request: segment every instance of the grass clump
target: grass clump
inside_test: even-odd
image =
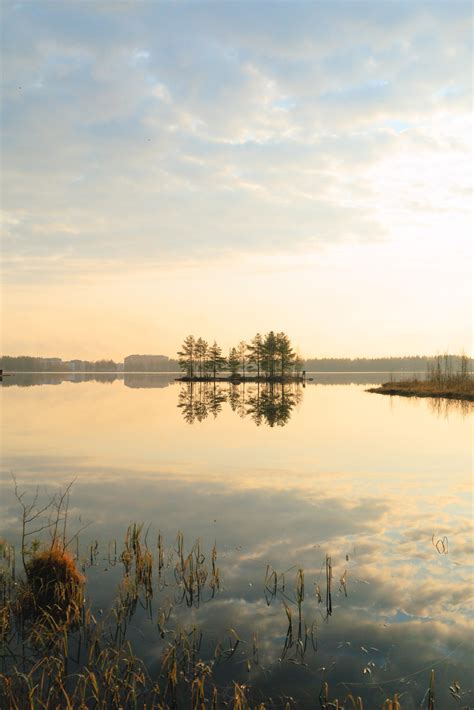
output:
[[[160,531],[156,543],[148,545],[149,529],[140,524],[129,525],[121,551],[114,539],[107,544],[107,563],[123,568],[118,596],[102,619],[84,599],[85,577],[78,571],[75,557],[67,550],[65,497],[59,494],[44,506],[18,492],[24,522],[21,546],[25,579],[17,583],[14,546],[0,540],[0,708],[19,710],[26,708],[77,708],[82,710],[111,708],[216,710],[223,707],[232,710],[298,709],[300,700],[285,694],[270,698],[260,682],[277,668],[265,659],[267,642],[264,638],[260,657],[258,630],[251,639],[240,636],[234,628],[206,633],[195,623],[197,607],[214,600],[222,586],[216,545],[207,553],[198,539],[188,548],[182,531],[168,548]],[[347,597],[347,570],[341,575],[339,593],[335,587],[332,559],[327,553],[319,571],[320,583],[314,583],[315,593],[303,568],[298,568],[292,585],[288,576],[293,567],[280,574],[269,565],[266,569],[263,592],[267,605],[280,600],[288,626],[278,664],[286,674],[290,664],[300,669],[311,668],[310,652],[318,653],[317,623],[306,624],[306,611],[313,611],[315,598],[325,623],[337,612],[336,595]],[[384,691],[369,702],[350,689],[360,687],[362,697],[370,686],[379,687],[376,682],[337,685],[333,694],[326,679],[326,668],[322,666],[323,677],[321,691],[311,682],[312,706],[325,710],[402,710],[398,694],[388,698]],[[150,662],[137,655],[133,633],[145,613],[158,631]],[[76,549],[83,570],[96,565],[100,546],[96,540],[82,557]],[[434,710],[435,689],[433,672],[421,706]],[[40,530],[52,533],[49,543],[25,542]],[[185,607],[193,613],[185,616],[189,623],[182,625],[178,614],[170,620],[174,608]],[[461,687],[456,680],[449,689],[453,698],[461,698]],[[297,686],[300,670],[295,680],[288,678],[289,690]],[[40,519],[38,510],[47,513],[46,521]]]
[[[47,612],[62,617],[66,616],[70,619],[78,619],[83,602],[83,590],[86,578],[77,570],[73,556],[57,541],[51,548],[34,553],[25,566],[26,578],[19,600],[19,605],[23,616],[27,618]]]
[[[20,581],[15,607],[17,616],[23,621],[48,617],[57,622],[69,624],[78,622],[83,604],[85,577],[78,571],[72,554],[68,551],[68,547],[77,537],[78,533],[68,540],[67,533],[69,498],[73,482],[53,495],[43,504],[38,502],[39,488],[29,501],[25,491],[20,491],[13,476],[15,495],[20,506],[22,530],[21,539],[21,558],[26,579]],[[41,543],[37,536],[43,533],[49,534],[49,542]]]

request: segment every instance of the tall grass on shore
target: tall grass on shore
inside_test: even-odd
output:
[[[473,389],[473,382],[472,373],[469,369],[469,359],[464,353],[455,359],[448,352],[442,355],[438,355],[432,363],[428,363],[426,382],[437,387],[449,389],[464,388],[468,387]],[[453,363],[457,362],[457,368]]]
[[[371,388],[367,391],[389,395],[397,395],[409,397],[427,397],[435,399],[443,399],[455,402],[463,402],[460,408],[463,413],[471,412],[474,399],[474,379],[470,367],[470,360],[466,355],[454,356],[447,353],[437,356],[429,365],[425,378],[419,379],[415,374],[412,379],[408,379],[401,381],[396,381],[392,379],[381,386]]]

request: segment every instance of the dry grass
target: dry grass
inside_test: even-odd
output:
[[[457,400],[469,402],[474,400],[474,379],[468,369],[468,358],[463,355],[458,358],[459,366],[457,370],[453,370],[453,357],[446,354],[437,357],[428,370],[426,378],[420,379],[416,377],[400,381],[390,381],[379,387],[371,388],[367,391],[383,394],[411,397],[425,397]]]
[[[439,383],[428,380],[408,380],[384,383],[382,387],[387,390],[393,390],[395,389],[408,395],[450,397],[456,398],[462,396],[474,399],[474,381],[470,378],[463,380],[456,380],[454,378],[448,381]]]
[[[466,384],[439,386],[434,386],[428,382],[418,381],[414,380],[410,381],[388,382],[379,387],[369,389],[370,392],[388,395],[395,395],[407,397],[422,397],[438,399],[454,400],[463,401],[467,403],[474,401],[474,383],[470,382]]]
[[[168,624],[174,608],[180,605],[193,609],[212,600],[222,587],[216,544],[207,555],[198,539],[189,548],[181,531],[168,549],[160,532],[155,545],[148,546],[148,531],[136,523],[128,527],[120,553],[115,540],[106,545],[109,565],[122,565],[123,573],[118,595],[109,614],[98,622],[84,597],[85,578],[77,569],[77,560],[64,546],[65,534],[58,538],[55,515],[53,541],[50,547],[29,549],[22,540],[25,580],[17,580],[15,547],[0,540],[0,707],[9,710],[63,708],[85,710],[91,708],[141,708],[161,710],[170,708],[256,710],[278,707],[287,710],[297,707],[297,701],[289,698],[274,699],[257,697],[250,683],[239,680],[239,667],[265,673],[260,661],[257,633],[247,642],[231,627],[214,647],[202,651],[203,631],[196,626],[189,628],[170,628]],[[305,598],[310,611],[316,601],[322,619],[328,624],[333,613],[333,596],[343,600],[348,594],[347,570],[341,575],[339,593],[333,583],[334,575],[331,557],[326,555],[320,570],[320,583],[314,583],[315,595],[302,567],[295,570],[292,584],[288,579],[290,570],[279,574],[268,565],[264,580],[264,591],[268,605],[280,601],[288,625],[280,660],[306,667],[306,652],[318,652],[316,621],[307,624],[304,612]],[[127,636],[133,616],[141,609],[153,618],[152,600],[156,592],[172,588],[173,598],[160,603],[155,622],[162,651],[157,668],[151,673],[142,659],[137,657]],[[327,682],[323,682],[320,693],[313,698],[315,708],[364,710],[362,699],[349,693],[343,698],[333,698]],[[84,569],[96,563],[100,547],[96,541],[89,546],[82,562]],[[425,698],[428,709],[434,707],[435,686],[432,672]],[[385,699],[381,710],[402,710],[396,695]],[[222,665],[232,661],[232,675],[220,683],[218,672]],[[26,520],[38,521],[35,506],[26,505]]]
[[[22,585],[19,600],[19,611],[24,618],[29,618],[40,614],[49,613],[59,617],[78,621],[83,603],[83,590],[86,578],[77,570],[72,554],[65,550],[60,543],[55,543],[53,547],[34,554],[26,566],[26,581]]]
[[[0,607],[0,622],[3,670],[0,674],[0,706],[8,710],[22,710],[26,708],[143,708],[161,710],[184,707],[196,710],[225,707],[235,710],[263,710],[276,707],[271,699],[255,698],[250,684],[234,680],[222,687],[215,678],[216,668],[236,657],[247,645],[234,629],[229,629],[207,661],[202,656],[203,632],[197,627],[172,631],[165,627],[173,607],[164,608],[157,621],[160,636],[167,639],[158,670],[151,674],[142,659],[136,656],[126,636],[129,623],[140,605],[145,608],[152,596],[156,578],[169,574],[167,585],[174,576],[179,591],[174,603],[194,606],[212,598],[220,584],[216,546],[206,557],[198,540],[187,551],[184,536],[179,532],[171,550],[166,550],[161,533],[158,539],[158,553],[154,557],[143,539],[143,526],[133,525],[128,528],[120,558],[123,565],[123,577],[119,595],[110,618],[98,623],[85,601],[82,593],[84,578],[78,571],[73,556],[61,549],[45,550],[34,555],[28,565],[28,576],[25,586],[38,595],[33,608],[42,612],[31,615],[25,625],[25,606],[17,603],[23,593],[18,585],[3,584],[5,592]],[[287,583],[285,576],[268,567],[264,580],[268,604],[281,597],[288,625],[281,661],[305,665],[307,646],[317,652],[315,623],[308,628],[303,616],[303,604],[308,595],[310,606],[316,598],[308,594],[304,570],[297,568],[293,584]],[[327,682],[323,682],[319,696],[314,697],[314,706],[329,710],[364,710],[363,699],[350,693],[340,698],[332,696]],[[326,605],[318,588],[315,594],[327,622],[333,610],[331,601],[333,572],[331,558],[327,555],[320,571],[326,586]],[[260,665],[257,635],[248,646],[247,670]],[[402,710],[396,695],[385,699],[381,710]],[[426,696],[428,707],[432,708],[434,701],[434,674],[432,674]],[[285,699],[277,706],[288,710],[298,707],[296,700]],[[55,613],[57,609],[72,608],[78,612],[73,615]],[[342,593],[347,594],[346,572],[341,583]],[[18,656],[16,650],[20,645],[23,653]]]

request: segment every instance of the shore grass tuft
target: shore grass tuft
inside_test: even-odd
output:
[[[22,592],[19,598],[19,604],[23,618],[27,618],[46,613],[53,613],[57,616],[66,616],[71,620],[78,619],[83,602],[83,591],[85,583],[85,578],[77,569],[73,556],[59,543],[55,543],[51,548],[35,553],[26,565],[26,580],[22,587]]]

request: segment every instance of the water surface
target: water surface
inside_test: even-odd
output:
[[[217,669],[222,684],[233,678],[249,682],[257,695],[292,696],[300,707],[315,707],[323,679],[342,697],[350,689],[375,708],[392,692],[401,692],[403,708],[421,707],[431,669],[435,667],[438,705],[445,708],[471,705],[472,632],[471,416],[466,408],[369,394],[366,387],[389,379],[383,374],[311,375],[304,389],[293,386],[285,392],[256,391],[256,386],[189,386],[174,382],[174,376],[127,374],[123,377],[100,375],[19,375],[4,380],[2,391],[2,536],[18,542],[19,512],[12,493],[11,471],[27,491],[38,485],[44,494],[75,479],[70,507],[70,528],[90,522],[80,539],[80,557],[85,560],[91,543],[100,543],[92,566],[87,569],[87,593],[95,609],[107,614],[122,572],[120,563],[111,564],[109,543],[116,539],[119,549],[127,526],[135,520],[150,525],[147,543],[154,547],[159,529],[169,549],[176,547],[176,533],[182,530],[187,550],[198,537],[207,558],[215,542],[223,588],[211,600],[209,590],[190,608],[175,595],[172,570],[152,601],[156,610],[171,603],[167,631],[195,623],[203,630],[202,654],[213,658],[215,647],[234,628],[242,641],[236,654]],[[165,645],[154,622],[139,610],[129,630],[131,640],[152,668]],[[304,655],[296,643],[284,650],[288,623],[284,603],[295,609],[295,582],[299,569],[304,570],[305,590],[302,612],[309,636]],[[327,555],[333,564],[332,615],[328,615],[325,594]],[[265,593],[265,575],[269,564],[280,576],[276,597]],[[449,689],[454,681],[461,683],[461,701],[454,698]],[[254,636],[258,639],[258,664],[251,655]],[[279,407],[285,416],[274,416]]]

